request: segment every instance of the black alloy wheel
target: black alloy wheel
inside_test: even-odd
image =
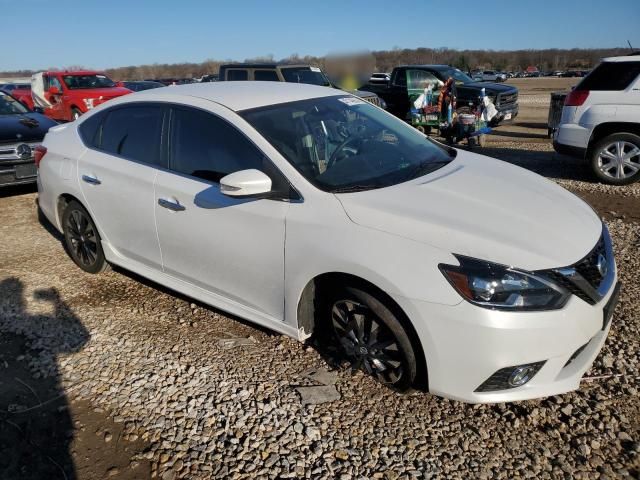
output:
[[[74,261],[80,268],[89,273],[98,273],[102,271],[107,267],[107,263],[102,248],[99,234],[93,221],[87,211],[77,201],[72,201],[65,210],[63,216],[63,228],[66,246],[69,254]]]
[[[330,317],[333,336],[341,351],[353,368],[362,370],[380,382],[400,391],[410,388],[416,379],[416,355],[412,343],[405,330],[390,309],[371,294],[355,288],[346,288],[335,296],[330,303]]]

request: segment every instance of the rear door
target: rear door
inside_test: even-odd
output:
[[[166,108],[162,104],[144,103],[136,103],[114,107],[89,118],[79,126],[84,143],[90,147],[78,161],[79,182],[88,208],[104,240],[121,256],[153,268],[161,269],[161,260],[154,215],[154,182],[158,169],[165,166],[161,137]]]
[[[263,171],[271,177],[275,189],[281,182],[280,174],[259,149],[239,130],[223,117],[227,114],[222,107],[209,106],[219,114],[185,106],[172,108],[169,136],[169,171],[159,172],[156,181],[155,205],[158,234],[162,251],[164,271],[168,274],[281,321],[284,315],[284,262],[285,216],[290,203],[276,199],[234,198],[221,194],[219,181],[223,176],[236,171],[253,168]]]

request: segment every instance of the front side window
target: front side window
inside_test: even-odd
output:
[[[65,84],[69,89],[74,90],[85,89],[108,88],[115,87],[115,83],[105,75],[99,74],[90,74],[86,75],[63,75],[63,80]]]
[[[247,169],[257,169],[263,171],[263,155],[250,141],[235,128],[221,118],[201,110],[175,108],[173,112],[169,138],[170,168],[175,171],[212,182],[219,182],[222,177],[234,172]]]
[[[365,101],[352,96],[331,96],[268,106],[244,111],[240,114],[259,132],[311,183],[322,190],[336,193],[380,188],[411,180],[435,170],[450,162],[456,151],[440,147],[413,128],[401,122]]]
[[[626,89],[640,74],[640,62],[604,62],[599,65],[577,85],[576,90],[613,91],[620,91]]]
[[[0,115],[6,115],[23,114],[29,112],[27,108],[19,102],[13,97],[0,91]]]
[[[57,87],[60,92],[64,91],[63,90],[62,86],[58,78],[54,76],[50,76],[52,77],[49,77],[49,88],[53,87]]]
[[[160,106],[137,105],[116,108],[109,110],[103,125],[98,146],[100,150],[132,160],[162,167],[160,148],[164,108]],[[87,134],[90,135],[92,128],[87,127]]]
[[[244,81],[248,80],[248,74],[247,70],[232,69],[227,71],[227,80],[230,81]]]

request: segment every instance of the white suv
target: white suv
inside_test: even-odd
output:
[[[586,77],[578,84],[566,98],[560,124],[554,136],[554,148],[557,152],[587,159],[597,177],[604,182],[617,185],[628,184],[640,180],[640,52],[627,56],[606,58]]]

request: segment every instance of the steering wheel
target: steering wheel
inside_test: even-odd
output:
[[[345,139],[335,150],[330,157],[327,163],[327,169],[331,168],[337,161],[338,157],[338,154],[342,152],[342,150],[352,143],[358,142],[362,140],[362,137],[353,136]]]

